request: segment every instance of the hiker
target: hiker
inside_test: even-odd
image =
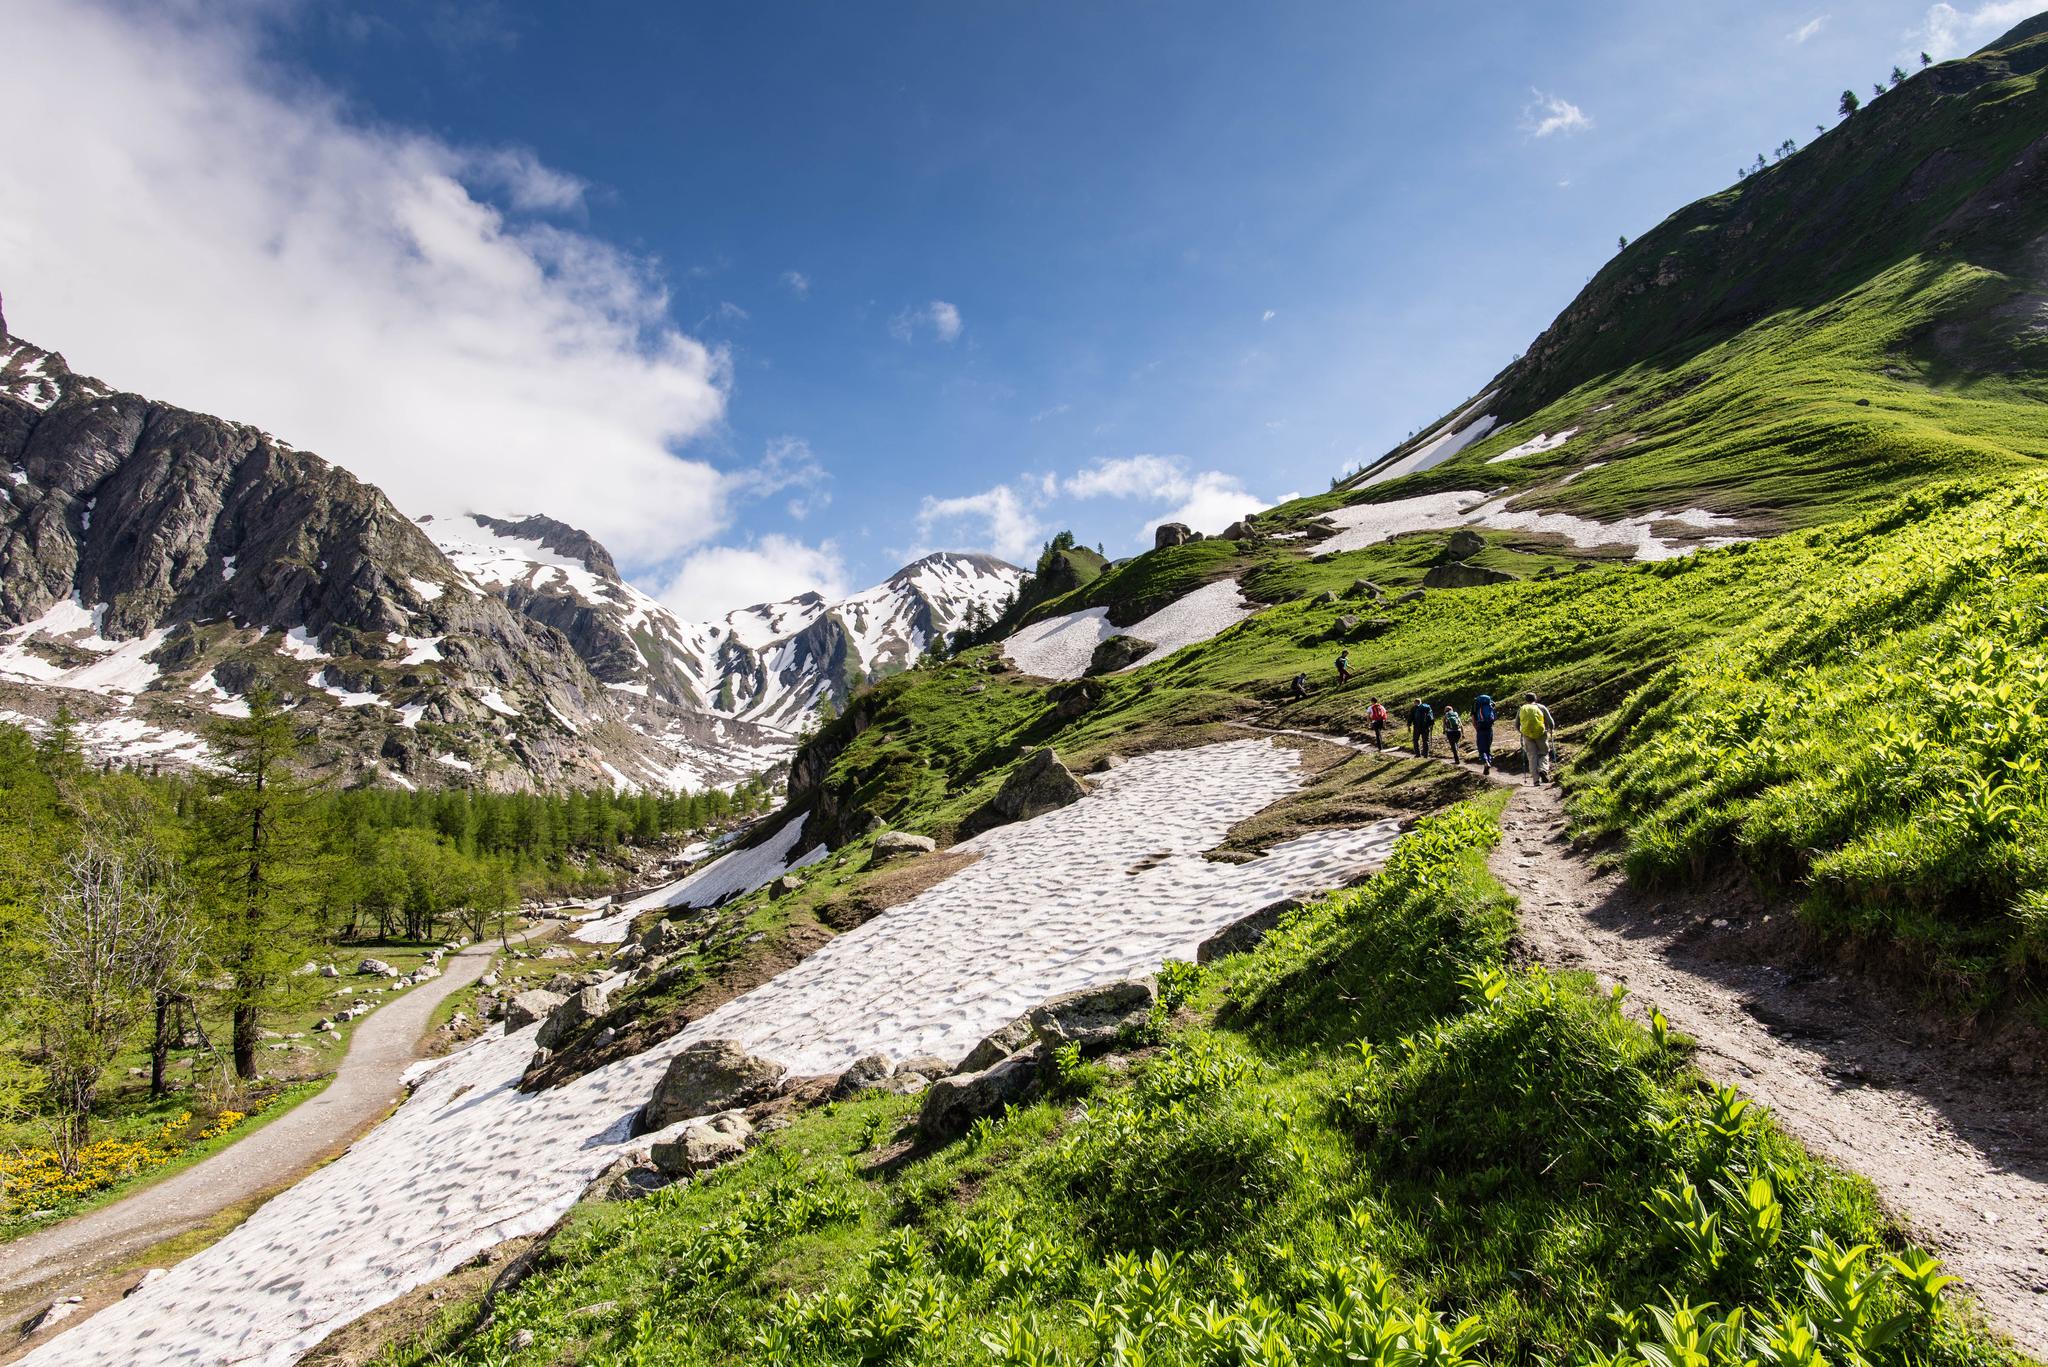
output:
[[[1341,651],[1335,662],[1339,688],[1349,683],[1350,673],[1347,650]]]
[[[1374,739],[1376,750],[1384,750],[1383,731],[1391,715],[1379,699],[1375,698],[1371,701],[1368,717]]]
[[[1441,728],[1452,759],[1456,763],[1463,763],[1458,753],[1458,746],[1463,730],[1463,722],[1454,705],[1447,705],[1441,719]]]
[[[1490,694],[1479,694],[1475,700],[1472,714],[1475,752],[1482,766],[1482,774],[1490,774],[1492,765],[1492,750],[1493,730],[1496,717],[1495,706]]]
[[[1548,778],[1551,741],[1555,728],[1554,717],[1535,692],[1528,692],[1518,714],[1518,726],[1532,785],[1542,785]]]
[[[1431,742],[1435,721],[1433,708],[1418,697],[1414,702],[1409,714],[1411,733],[1411,744],[1416,757],[1429,757],[1431,750]]]
[[[1309,691],[1307,673],[1297,673],[1293,678],[1291,685],[1293,696],[1298,700],[1307,698]]]

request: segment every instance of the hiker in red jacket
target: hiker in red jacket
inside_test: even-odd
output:
[[[1375,743],[1376,750],[1384,750],[1383,731],[1389,719],[1389,713],[1379,699],[1375,698],[1371,701],[1368,717]]]

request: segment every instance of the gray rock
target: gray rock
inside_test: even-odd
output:
[[[649,1151],[654,1168],[671,1177],[690,1176],[733,1160],[744,1153],[754,1134],[754,1127],[737,1109],[683,1121],[651,1139]]]
[[[1155,549],[1161,549],[1186,543],[1197,538],[1190,528],[1184,524],[1168,522],[1160,525],[1155,532]]]
[[[366,958],[361,961],[356,970],[357,975],[393,977],[398,976],[397,970],[387,962],[374,958]]]
[[[608,1003],[608,991],[600,985],[584,988],[555,1007],[546,1018],[536,1036],[536,1044],[541,1048],[558,1049],[585,1025],[603,1015]]]
[[[1426,594],[1423,589],[1418,588],[1404,593],[1392,600],[1394,604],[1401,604],[1424,601]]]
[[[981,1071],[1031,1044],[1035,1038],[1028,1012],[986,1036],[954,1067],[948,1067],[935,1076]]]
[[[1090,773],[1104,773],[1112,771],[1122,766],[1126,762],[1121,755],[1112,752],[1104,754],[1096,759],[1089,767]]]
[[[771,881],[769,888],[771,895],[779,897],[790,895],[804,887],[804,880],[792,873],[786,873]]]
[[[900,1063],[897,1067],[897,1076],[908,1074],[917,1074],[929,1080],[950,1075],[957,1070],[954,1064],[935,1056],[916,1056]]]
[[[643,1114],[643,1128],[661,1129],[681,1121],[748,1105],[771,1097],[786,1071],[780,1063],[748,1054],[738,1042],[727,1038],[696,1041],[676,1055],[661,1078]]]
[[[1379,598],[1383,596],[1384,592],[1382,588],[1374,582],[1366,579],[1359,579],[1354,581],[1344,596],[1355,598]]]
[[[1025,820],[1068,805],[1085,795],[1085,789],[1050,748],[1042,748],[1033,752],[1012,771],[990,804],[996,814],[1007,821]]]
[[[1340,600],[1336,590],[1325,590],[1315,595],[1310,601],[1316,605],[1334,605]]]
[[[1334,625],[1331,634],[1335,636],[1349,636],[1358,631],[1361,625],[1361,620],[1357,615],[1348,613],[1340,616]]]
[[[896,1071],[894,1063],[886,1055],[874,1054],[859,1058],[840,1074],[829,1093],[833,1099],[845,1099],[865,1090],[877,1089],[890,1079]]]
[[[1119,634],[1103,640],[1093,652],[1086,673],[1092,675],[1114,673],[1134,665],[1157,648],[1156,643],[1135,636]]]
[[[1514,581],[1519,577],[1505,571],[1474,565],[1461,561],[1435,565],[1426,573],[1423,582],[1424,587],[1441,589],[1475,587]]]
[[[1087,988],[1057,996],[1032,1009],[1027,1016],[1037,1037],[1051,1047],[1078,1042],[1084,1053],[1101,1052],[1111,1047],[1124,1032],[1144,1024],[1152,1009],[1156,995],[1150,981],[1128,980],[1094,988]]]
[[[904,855],[910,855],[933,852],[937,846],[931,837],[898,831],[887,831],[876,837],[873,849],[873,856],[877,861]]]
[[[543,1020],[567,999],[564,994],[537,989],[530,989],[512,996],[504,1005],[505,1032],[510,1033],[535,1022]]]
[[[319,975],[326,978],[337,978],[341,975],[339,970],[334,964],[322,964],[319,970]]]
[[[1458,528],[1451,533],[1445,546],[1445,555],[1449,560],[1463,561],[1481,553],[1486,549],[1487,543],[1483,536],[1470,528]]]
[[[1072,721],[1084,715],[1098,703],[1102,696],[1101,686],[1093,680],[1085,679],[1063,684],[1051,691],[1048,696],[1054,707],[1055,716],[1062,721]]]
[[[585,1199],[611,1202],[637,1200],[673,1183],[674,1179],[653,1167],[644,1152],[618,1158],[585,1188]]]
[[[1196,953],[1196,963],[1205,965],[1218,958],[1248,951],[1273,930],[1284,915],[1302,905],[1300,899],[1285,899],[1261,908],[1238,919],[1199,944]]]
[[[1220,539],[1231,540],[1243,540],[1251,538],[1254,534],[1250,522],[1241,520],[1231,524],[1222,531]]]
[[[933,1081],[925,1091],[919,1119],[920,1130],[932,1139],[948,1139],[965,1132],[976,1119],[1001,1113],[1007,1105],[1024,1100],[1038,1083],[1042,1062],[1036,1050],[1016,1053],[983,1070],[955,1075]]]

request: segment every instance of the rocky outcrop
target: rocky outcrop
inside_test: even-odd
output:
[[[919,1118],[919,1129],[929,1139],[946,1140],[964,1133],[978,1119],[999,1114],[1009,1105],[1025,1100],[1039,1084],[1040,1060],[1035,1051],[1017,1052],[981,1071],[958,1074],[934,1081],[925,1091]]]
[[[983,810],[986,814],[982,827],[1029,819],[1068,805],[1085,795],[1086,790],[1050,748],[1042,748],[1033,752],[1017,765]]]
[[[651,1138],[648,1149],[652,1166],[669,1178],[688,1177],[731,1161],[744,1154],[755,1133],[753,1124],[739,1110],[729,1110],[684,1121]]]
[[[1151,982],[1143,980],[1127,980],[1100,987],[1082,989],[1057,996],[1032,1009],[1027,1018],[1036,1037],[1050,1049],[1074,1043],[1085,1053],[1104,1052],[1128,1033],[1145,1024],[1157,998]]]
[[[1426,573],[1423,582],[1424,588],[1443,589],[1473,587],[1516,581],[1517,576],[1507,572],[1460,561],[1454,561],[1434,566]]]
[[[1134,636],[1119,634],[1107,638],[1096,647],[1086,671],[1089,676],[1114,673],[1133,666],[1156,649],[1156,643]]]
[[[1447,540],[1444,553],[1445,559],[1456,561],[1468,560],[1484,551],[1487,545],[1486,539],[1479,533],[1469,528],[1460,528],[1451,532]]]
[[[863,1091],[880,1087],[891,1079],[897,1071],[895,1065],[886,1055],[872,1054],[857,1059],[841,1073],[831,1089],[830,1096],[836,1100],[849,1098]]]
[[[582,989],[553,1008],[548,1014],[536,1036],[536,1046],[550,1050],[558,1049],[591,1022],[601,1017],[608,1007],[609,991],[599,984]]]
[[[1028,1012],[986,1036],[960,1062],[957,1068],[948,1071],[979,1072],[1034,1042],[1035,1035]]]
[[[772,1097],[785,1072],[781,1064],[749,1054],[737,1041],[724,1038],[694,1042],[675,1055],[642,1113],[642,1130],[661,1129],[683,1120],[747,1106]]]
[[[567,1000],[565,994],[537,989],[533,989],[513,995],[504,1005],[504,1028],[508,1034],[545,1019]]]
[[[878,862],[902,856],[931,853],[937,848],[935,842],[931,837],[900,831],[886,831],[876,837],[873,849],[873,859]]]
[[[1195,539],[1195,535],[1187,525],[1175,522],[1168,522],[1160,524],[1155,532],[1155,549],[1162,549],[1183,544]]]

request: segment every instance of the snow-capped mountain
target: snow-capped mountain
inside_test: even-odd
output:
[[[612,689],[794,733],[826,698],[840,706],[859,683],[909,667],[934,638],[984,616],[993,616],[1024,579],[1024,571],[988,556],[949,552],[930,554],[868,590],[836,602],[812,591],[784,601],[740,608],[711,623],[689,623],[621,577],[606,550],[587,534],[542,515],[513,519],[469,514],[421,518],[420,525],[473,589],[500,597],[513,610],[564,633],[595,676]]]

